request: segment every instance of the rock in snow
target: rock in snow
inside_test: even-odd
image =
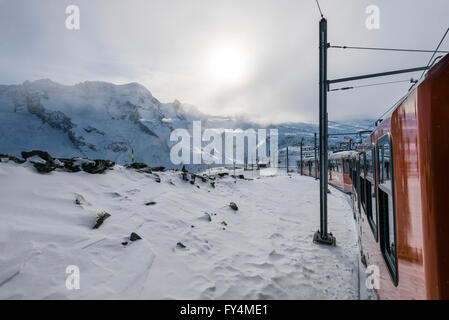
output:
[[[337,239],[337,247],[328,248],[312,244],[313,231],[318,227],[319,205],[319,184],[313,179],[293,174],[291,178],[281,171],[274,177],[235,181],[228,176],[219,180],[214,190],[192,188],[187,182],[174,186],[168,183],[159,184],[145,174],[117,165],[100,176],[56,169],[49,175],[41,175],[32,167],[9,162],[0,162],[0,182],[0,202],[2,206],[0,212],[0,299],[346,299],[358,299],[358,281],[359,255],[352,212],[345,195],[336,191],[329,195],[329,229]],[[80,273],[80,290],[66,290],[66,267],[78,265]],[[92,216],[101,211],[113,215],[98,229],[92,231]],[[229,208],[222,203],[227,198],[238,200],[243,215],[229,215]],[[180,179],[179,173],[174,171],[159,172],[163,181]],[[213,213],[211,222],[197,222],[202,212]],[[158,205],[152,206],[150,212],[141,207],[149,199],[157,199]],[[110,197],[113,191],[123,196]],[[91,205],[83,204],[87,198]]]
[[[104,211],[100,213],[99,213],[97,218],[96,223],[93,228],[93,229],[97,229],[102,225],[105,220],[111,216],[110,214]]]
[[[239,210],[237,205],[233,202],[230,202],[229,206],[231,206],[229,207],[235,211],[238,211]]]
[[[132,242],[142,239],[139,235],[134,232],[132,232],[130,236],[130,241],[134,241]]]

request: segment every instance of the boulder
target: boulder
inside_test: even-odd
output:
[[[105,220],[111,216],[110,214],[104,211],[102,211],[102,212],[98,214],[96,223],[93,228],[93,229],[97,229],[102,225]]]
[[[132,163],[126,166],[126,168],[141,169],[147,168],[148,166],[147,164],[140,162],[134,162],[136,163]]]
[[[96,159],[95,161],[94,159],[94,164],[90,163],[83,163],[82,166],[83,170],[88,173],[95,174],[100,174],[104,172],[106,170],[114,166],[115,164],[114,162],[107,160]]]
[[[22,157],[22,158],[26,159],[35,156],[37,156],[44,160],[53,164],[54,160],[53,159],[49,154],[48,152],[37,150],[32,150],[34,151],[26,152],[25,151],[21,153]]]
[[[233,202],[230,202],[229,206],[231,206],[229,207],[235,211],[238,211],[239,210],[237,205]]]
[[[139,235],[134,232],[132,232],[130,236],[130,241],[134,242],[135,241],[142,239]]]

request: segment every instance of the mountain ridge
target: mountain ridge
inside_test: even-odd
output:
[[[175,129],[185,129],[191,131],[193,121],[202,121],[202,128],[222,128],[231,129],[264,128],[254,122],[237,117],[210,116],[201,112],[194,106],[176,101],[168,103],[159,102],[144,85],[134,82],[117,85],[112,83],[99,81],[87,81],[72,85],[62,85],[47,78],[13,85],[0,85],[0,152],[18,156],[23,151],[35,149],[45,150],[57,157],[70,157],[77,156],[107,159],[123,164],[131,161],[131,152],[134,151],[136,161],[141,161],[153,165],[161,165],[173,167],[169,159],[170,148],[175,142],[170,142],[170,133]],[[297,145],[302,137],[312,144],[313,134],[318,129],[315,124],[293,123],[264,126],[266,128],[277,128],[279,132],[279,149],[288,145]],[[359,126],[361,131],[371,121],[363,120],[352,124],[330,125],[329,132],[342,132]]]

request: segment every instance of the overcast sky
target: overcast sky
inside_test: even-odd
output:
[[[318,117],[318,24],[320,16],[314,0],[87,0],[83,1],[71,0],[0,0],[0,84],[16,84],[28,80],[47,78],[65,84],[73,84],[88,80],[97,80],[117,83],[138,82],[146,86],[156,98],[164,102],[177,100],[197,106],[204,113],[225,115],[244,114],[255,120],[266,122],[295,121],[316,122]],[[374,46],[407,48],[434,49],[448,27],[449,0],[319,0],[329,25],[329,42],[334,45]],[[329,120],[335,120],[378,117],[404,94],[411,85],[403,83],[334,93],[329,94]],[[426,65],[431,54],[416,53],[355,52],[334,49],[329,52],[329,79]],[[67,30],[65,9],[70,3],[80,7],[80,30]],[[368,5],[377,5],[380,9],[380,30],[368,30],[364,24],[368,16],[365,12]],[[237,57],[225,62],[240,72],[238,79],[226,79],[216,67],[228,52]],[[407,74],[400,76],[362,81],[353,85],[405,79],[421,74]],[[448,50],[449,42],[448,38],[442,48]]]

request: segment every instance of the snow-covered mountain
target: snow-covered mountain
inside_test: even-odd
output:
[[[131,151],[134,150],[135,160],[154,165],[173,167],[169,159],[170,146],[176,142],[170,142],[170,133],[175,129],[184,128],[190,131],[194,120],[201,120],[203,128],[247,129],[261,127],[253,123],[235,118],[218,117],[205,115],[192,106],[175,101],[171,103],[161,103],[142,85],[135,83],[120,85],[102,82],[92,82],[88,81],[72,86],[61,85],[50,80],[45,79],[32,82],[27,81],[21,85],[0,85],[0,153],[20,156],[21,151],[37,149],[48,151],[53,157],[81,157],[108,159],[123,164],[131,161]],[[306,143],[313,144],[313,133],[317,131],[317,125],[301,123],[293,123],[273,126],[279,130],[279,148],[289,145],[297,145],[304,136]],[[330,132],[339,132],[354,131],[356,127],[364,130],[372,121],[349,123],[347,124],[330,124]]]

